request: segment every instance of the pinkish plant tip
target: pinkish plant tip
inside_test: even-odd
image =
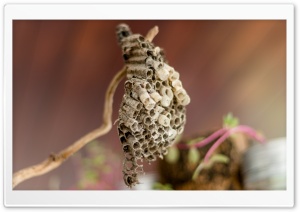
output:
[[[196,148],[200,148],[204,146],[205,146],[210,143],[223,134],[228,130],[224,128],[222,128],[218,130],[206,138],[194,144],[190,145],[183,143],[179,143],[177,144],[177,148],[182,149]]]
[[[208,151],[205,156],[204,159],[204,163],[206,163],[210,160],[209,159],[213,153],[228,137],[234,133],[241,132],[246,134],[252,138],[260,142],[261,143],[265,143],[265,138],[257,133],[254,129],[248,126],[244,125],[240,125],[235,127],[230,129],[231,128],[226,129],[225,133],[216,141]]]

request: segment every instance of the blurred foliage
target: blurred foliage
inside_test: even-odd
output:
[[[185,143],[187,143],[187,145],[191,146],[195,144],[200,142],[201,141],[205,139],[202,135],[201,137],[194,138],[190,140],[189,140]]]
[[[75,164],[76,168],[76,174],[78,178],[78,184],[72,187],[73,189],[94,190],[112,190],[119,189],[119,184],[122,180],[122,174],[118,171],[122,169],[122,158],[114,151],[106,147],[105,144],[98,141],[93,141],[86,145],[82,151],[76,153],[72,159]]]
[[[179,151],[177,147],[173,145],[173,146],[170,147],[168,151],[168,154],[166,156],[166,161],[171,164],[175,164],[178,160],[180,155]]]
[[[158,182],[155,182],[152,187],[153,190],[173,190],[172,185],[167,183],[168,184],[162,184]]]
[[[198,177],[201,170],[206,169],[210,169],[214,164],[218,162],[219,163],[229,163],[230,159],[226,155],[220,154],[215,154],[208,160],[210,161],[206,162],[202,161],[198,166],[194,172],[192,178],[194,181]]]
[[[195,164],[196,162],[197,164],[200,159],[200,154],[198,150],[196,150],[198,149],[193,147],[189,149],[188,155],[188,159],[189,163]]]
[[[223,127],[226,128],[231,128],[235,127],[239,125],[239,120],[238,118],[233,116],[232,113],[228,113],[227,115],[223,117]]]

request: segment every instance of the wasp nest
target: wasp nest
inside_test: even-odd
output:
[[[144,158],[147,162],[155,161],[157,157],[162,158],[167,153],[167,149],[174,141],[177,135],[182,134],[186,120],[186,111],[185,106],[190,103],[190,99],[179,78],[179,73],[166,63],[162,49],[147,40],[139,34],[132,34],[128,26],[124,24],[117,25],[117,38],[122,49],[126,67],[127,75],[127,80],[125,83],[125,91],[119,112],[118,123],[118,131],[123,150],[125,154],[123,169],[124,181],[127,186],[131,187],[138,183],[138,174],[143,173],[143,167],[142,162]]]

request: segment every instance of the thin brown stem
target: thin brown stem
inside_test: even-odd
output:
[[[105,100],[103,116],[103,122],[102,126],[90,132],[82,137],[76,141],[71,145],[55,155],[51,154],[47,159],[40,163],[23,169],[13,174],[13,188],[22,182],[28,179],[45,174],[58,167],[67,159],[72,155],[78,151],[84,146],[91,141],[109,132],[112,127],[112,120],[111,122],[112,117],[113,107],[112,108],[113,102],[113,97],[116,89],[121,80],[123,79],[126,73],[126,69],[125,67],[117,73],[114,77],[110,83],[105,96]]]
[[[150,29],[145,37],[146,40],[150,42],[152,42],[152,41],[156,35],[157,35],[159,31],[158,26],[155,26],[151,29]]]

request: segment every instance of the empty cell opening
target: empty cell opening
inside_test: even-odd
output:
[[[151,140],[148,144],[149,146],[153,146],[154,144],[153,140]]]
[[[155,159],[153,155],[152,155],[150,155],[146,158],[150,161],[156,160]]]
[[[137,123],[133,123],[131,126],[131,128],[134,132],[135,131],[138,129],[138,124]]]
[[[159,151],[156,151],[153,153],[154,155],[159,157],[161,154],[160,155]]]
[[[152,123],[150,126],[149,124],[149,129],[150,131],[154,129],[155,127],[154,123],[153,125]]]
[[[146,117],[144,120],[144,122],[146,125],[150,125],[151,123],[151,118],[150,117]]]
[[[129,32],[127,31],[121,31],[122,36],[124,37],[128,37],[129,36]]]
[[[160,127],[159,129],[158,127],[158,131],[161,135],[162,134],[164,133],[164,129]]]
[[[125,143],[126,141],[126,139],[123,135],[120,139],[121,143]]]
[[[163,134],[163,139],[167,139],[168,137],[168,135],[167,134]]]
[[[178,104],[177,98],[173,98],[173,104],[176,105]]]
[[[175,111],[176,110],[172,109],[169,111],[172,116],[176,115],[175,114]]]
[[[140,143],[137,142],[133,144],[133,148],[136,149],[140,147]]]
[[[129,58],[129,55],[125,54],[123,54],[123,57],[126,62]]]
[[[127,176],[126,181],[128,185],[130,185],[134,183],[134,181],[132,177],[131,176]]]
[[[133,135],[129,132],[126,132],[125,135],[126,139],[127,138],[130,136],[131,136]]]
[[[125,88],[132,89],[132,82],[128,81],[126,81],[125,84]]]
[[[163,145],[165,147],[167,147],[171,144],[169,142],[165,142]]]
[[[175,125],[179,125],[180,123],[180,118],[175,118]]]
[[[123,151],[125,152],[129,152],[130,150],[130,146],[129,145],[125,145],[124,147],[123,145]]]
[[[180,126],[178,129],[178,134],[181,134],[182,133],[184,129],[183,126]]]
[[[152,153],[156,151],[158,149],[156,148],[158,147],[154,146],[150,148],[150,150]]]
[[[180,106],[177,106],[178,111],[182,111],[183,110],[183,106],[182,105],[178,105]]]
[[[172,117],[170,113],[168,113],[164,114],[168,117],[167,118],[171,119]]]
[[[139,41],[143,42],[145,40],[143,36],[139,36],[138,40],[139,38]]]
[[[149,77],[152,75],[152,70],[148,70],[146,74],[148,78]]]
[[[155,115],[155,113],[154,109],[151,109],[150,112],[150,116],[154,117],[153,116]]]
[[[137,157],[140,157],[141,155],[141,151],[139,150],[138,149],[135,153],[136,158]]]
[[[138,114],[138,111],[134,111],[133,115],[135,118]]]
[[[118,133],[119,135],[123,135],[124,134],[122,130],[119,128],[118,129]]]
[[[162,137],[160,136],[156,139],[154,140],[157,142],[158,142],[162,141]]]
[[[139,131],[138,131],[134,133],[134,135],[137,140],[141,138],[142,136]]]
[[[144,154],[148,154],[149,153],[149,149],[147,148],[144,149]]]
[[[162,84],[162,85],[167,86],[168,86],[168,85],[167,81],[163,81]]]
[[[130,92],[130,96],[133,97],[133,92]]]
[[[120,130],[123,131],[126,129],[127,129],[124,123],[121,123],[119,126]]]
[[[151,87],[150,83],[146,83],[146,86],[145,86],[147,90],[151,89]]]
[[[148,97],[144,100],[144,104],[147,105],[149,104],[150,100],[150,98]]]
[[[170,127],[168,125],[167,127],[163,127],[166,132],[170,130]]]
[[[172,91],[170,89],[166,89],[166,93],[169,97],[173,95]]]
[[[155,85],[156,87],[156,89],[160,89],[161,85],[161,84],[158,80]]]

